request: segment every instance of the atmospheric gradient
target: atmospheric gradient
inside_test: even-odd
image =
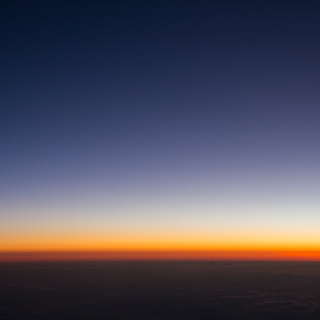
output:
[[[6,3],[1,11],[1,57],[2,93],[0,99],[0,260],[143,259],[320,260],[320,150],[320,100],[318,84],[320,79],[319,46],[319,5],[314,2],[303,3],[232,1],[204,1],[197,5],[188,1],[137,2],[133,5],[125,1],[91,2],[78,1],[61,3]]]

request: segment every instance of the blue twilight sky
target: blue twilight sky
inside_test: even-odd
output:
[[[320,243],[317,233],[320,225],[320,125],[320,62],[319,58],[320,6],[316,1],[301,2],[261,1],[162,1],[156,4],[146,1],[68,1],[48,3],[40,1],[9,1],[1,6],[1,48],[0,147],[0,231],[13,239],[37,231],[64,235],[89,230],[98,233],[107,240],[111,233],[130,234],[137,238],[143,233],[176,238],[184,232],[195,238],[202,233],[212,242],[216,241],[215,235],[223,229],[228,237],[233,234],[254,240],[255,232],[293,239],[309,235],[314,243]]]

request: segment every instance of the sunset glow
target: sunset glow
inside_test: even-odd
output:
[[[253,1],[245,0],[183,1],[179,0],[143,1],[40,1],[31,1],[3,1],[0,12],[1,21],[0,168],[0,319],[85,320],[237,320],[320,320],[320,1]]]
[[[64,17],[66,30],[62,32],[58,23],[43,21],[45,28],[30,25],[30,30],[20,26],[21,38],[9,37],[3,61],[10,61],[2,71],[7,80],[1,104],[0,127],[1,176],[0,181],[0,250],[2,259],[11,258],[9,252],[28,252],[26,259],[60,256],[65,259],[77,257],[140,258],[266,259],[318,259],[320,247],[320,128],[320,117],[317,67],[319,63],[315,49],[316,37],[308,42],[319,19],[313,24],[306,20],[291,34],[296,18],[284,24],[286,14],[264,19],[265,9],[257,10],[248,5],[248,12],[226,6],[208,2],[203,8],[173,6],[173,13],[165,4],[157,22],[141,8],[105,3],[100,10],[93,5],[92,28],[68,19],[69,14],[77,20],[78,15],[68,8]],[[14,23],[16,15],[5,16],[7,23]],[[94,17],[107,11],[97,25]],[[54,36],[49,45],[45,31]],[[38,45],[28,47],[30,36]],[[14,56],[9,48],[18,48]],[[299,7],[292,10],[300,15]]]

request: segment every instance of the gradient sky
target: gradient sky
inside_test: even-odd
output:
[[[61,2],[9,1],[1,7],[1,49],[0,146],[0,251],[69,250],[226,250],[320,250],[320,96],[319,92],[320,74],[320,6],[317,1],[302,2],[260,1],[171,1],[155,3],[148,1],[65,1]]]

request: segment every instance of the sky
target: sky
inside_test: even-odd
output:
[[[291,256],[320,258],[320,153],[319,62],[320,6],[317,1],[171,1],[155,3],[148,1],[56,1],[51,3],[40,1],[8,1],[1,4],[1,27],[0,166],[0,251],[4,256],[20,252],[83,252],[124,252],[121,257],[139,257],[148,251],[152,257],[170,252],[170,257],[178,257],[190,252],[189,256],[231,257],[264,257],[263,251],[273,257],[288,256],[284,252],[292,252]]]

